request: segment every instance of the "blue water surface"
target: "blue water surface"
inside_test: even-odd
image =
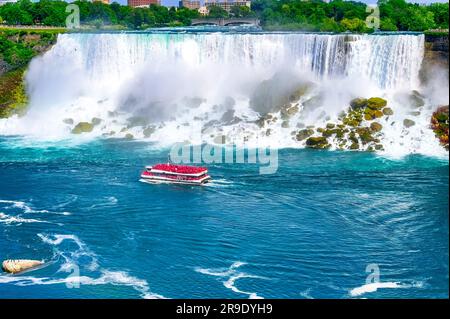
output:
[[[260,175],[257,164],[208,164],[214,182],[204,187],[146,184],[138,181],[144,165],[166,161],[167,150],[159,150],[144,142],[117,140],[99,140],[79,145],[25,143],[20,137],[0,138],[0,259],[15,258],[44,259],[47,263],[44,268],[14,276],[0,273],[0,297],[9,298],[283,298],[448,298],[449,252],[448,202],[449,176],[448,161],[414,155],[400,160],[391,160],[371,153],[322,151],[287,149],[279,151],[279,169],[275,175]],[[366,280],[378,275],[380,283],[366,286]]]

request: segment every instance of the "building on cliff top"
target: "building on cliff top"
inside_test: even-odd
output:
[[[153,4],[154,5],[160,5],[162,1],[158,0],[127,0],[127,2],[128,6],[133,7],[148,7]]]

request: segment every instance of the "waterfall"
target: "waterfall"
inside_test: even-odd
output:
[[[209,125],[224,133],[239,134],[251,127],[258,117],[257,110],[249,108],[249,100],[259,84],[277,74],[282,76],[280,83],[314,82],[317,86],[314,92],[301,98],[300,104],[315,94],[321,94],[321,102],[317,107],[327,120],[335,118],[339,112],[346,108],[351,98],[377,96],[391,97],[399,91],[420,90],[419,72],[424,53],[424,36],[412,34],[370,35],[346,35],[285,33],[228,34],[224,33],[71,33],[60,35],[56,45],[42,57],[35,58],[30,65],[26,78],[30,102],[28,114],[23,119],[0,121],[0,134],[28,134],[56,138],[70,136],[71,127],[62,120],[70,118],[73,122],[90,121],[94,116],[103,120],[88,136],[108,135],[121,136],[128,132],[139,138],[146,127],[152,126],[150,140],[173,142],[187,140],[194,141],[192,126],[202,126],[203,140]],[[298,146],[290,137],[292,129],[288,131],[279,129],[268,142],[283,146]],[[300,116],[294,120],[307,124],[321,124],[316,114]],[[224,120],[226,114],[239,118],[239,123]],[[213,121],[222,121],[222,125],[211,125]],[[398,109],[403,107],[392,102],[392,106]],[[133,119],[141,124],[132,123]],[[42,130],[43,120],[46,124]]]

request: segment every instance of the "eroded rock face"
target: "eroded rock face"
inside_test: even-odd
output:
[[[280,111],[283,107],[285,108],[293,102],[297,101],[301,97],[307,93],[313,86],[313,82],[307,82],[303,81],[293,74],[289,74],[289,72],[278,72],[271,78],[262,82],[257,86],[250,99],[250,107],[254,110],[263,115]]]
[[[431,127],[435,133],[436,136],[439,140],[441,144],[449,151],[449,105],[446,106],[442,106],[437,109],[433,114],[431,118]]]

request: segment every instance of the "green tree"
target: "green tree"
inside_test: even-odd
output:
[[[361,32],[362,32],[366,31],[367,27],[366,26],[365,21],[362,20],[358,18],[348,19],[349,18],[344,18],[340,23],[344,31]]]
[[[209,12],[208,17],[213,18],[227,18],[228,16],[228,12],[221,7],[217,6],[210,6],[209,8]]]

